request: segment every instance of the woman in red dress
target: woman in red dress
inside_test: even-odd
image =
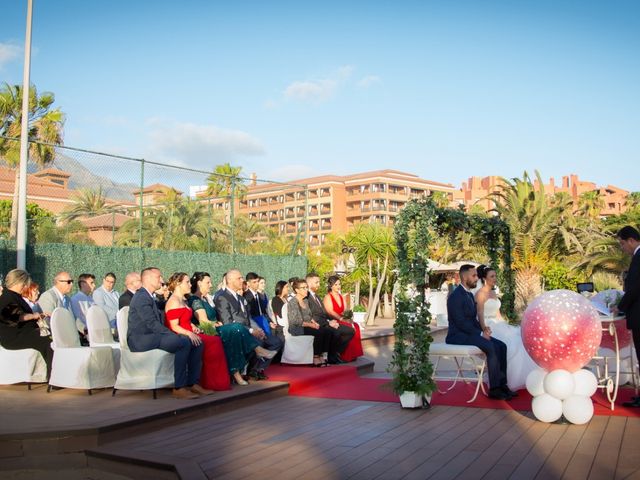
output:
[[[200,384],[204,389],[215,390],[231,390],[230,381],[225,354],[222,342],[219,336],[203,334],[201,330],[191,322],[193,316],[192,309],[186,304],[185,296],[190,294],[191,290],[190,277],[185,273],[179,272],[172,275],[168,283],[169,290],[173,293],[166,303],[165,311],[166,315],[165,322],[167,327],[177,334],[184,335],[190,338],[194,342],[204,342],[203,358]]]
[[[346,350],[340,354],[341,359],[346,362],[352,361],[363,354],[361,339],[360,327],[355,323],[342,317],[345,309],[345,301],[341,293],[341,283],[338,276],[333,275],[328,278],[328,292],[323,301],[324,307],[327,313],[331,318],[335,319],[341,324],[355,329],[355,334],[348,344]]]

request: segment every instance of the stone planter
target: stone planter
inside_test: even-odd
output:
[[[422,396],[411,391],[406,391],[408,392],[403,392],[400,396],[400,401],[403,408],[423,408],[423,400]],[[431,395],[424,395],[429,405],[431,401]]]
[[[365,322],[366,312],[353,312],[353,322],[358,324],[360,327],[360,329],[365,329]]]

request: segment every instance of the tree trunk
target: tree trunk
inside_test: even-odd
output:
[[[369,310],[366,322],[367,325],[375,325],[375,319],[378,306],[380,298],[380,294],[386,277],[389,255],[386,255],[382,272],[378,279],[375,295],[373,298],[372,304],[369,305]]]
[[[371,307],[373,303],[373,282],[372,265],[373,261],[370,259],[368,260],[369,274],[369,293],[367,309],[367,319],[369,316],[371,311]]]
[[[360,304],[360,286],[361,280],[357,280],[355,283],[355,290],[354,294],[355,296],[354,303],[351,307],[352,311],[355,306]]]
[[[522,314],[531,300],[542,293],[541,280],[541,275],[534,269],[529,268],[516,271],[515,280],[516,285],[515,298],[515,309],[518,319]]]
[[[13,198],[11,219],[10,228],[10,232],[9,237],[13,239],[17,234],[18,212],[19,183],[20,179],[20,172],[19,165],[16,169],[15,176],[14,193]]]

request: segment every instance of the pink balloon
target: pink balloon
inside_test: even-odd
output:
[[[521,325],[522,340],[526,350],[534,361],[541,367],[548,371],[559,369],[575,372],[585,365],[596,353],[602,339],[602,328],[598,313],[589,300],[577,293],[567,290],[553,290],[540,295],[531,302],[524,313]]]

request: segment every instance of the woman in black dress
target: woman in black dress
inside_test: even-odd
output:
[[[53,352],[51,346],[51,339],[48,335],[42,336],[37,322],[46,316],[42,313],[34,313],[22,297],[21,293],[25,287],[30,285],[31,281],[30,275],[24,270],[14,269],[7,274],[3,291],[0,297],[0,345],[7,350],[36,349],[43,357],[47,366],[47,380],[50,375]]]

